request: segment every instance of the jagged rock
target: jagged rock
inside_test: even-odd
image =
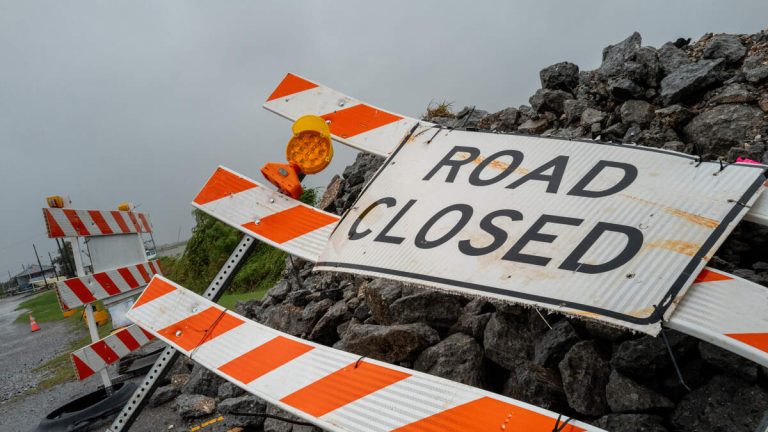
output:
[[[215,400],[211,397],[195,394],[181,394],[176,399],[176,411],[182,418],[195,418],[204,416],[213,413],[216,406]]]
[[[634,123],[642,125],[648,125],[654,117],[654,107],[648,102],[641,100],[628,100],[621,105],[620,110],[621,120],[626,123]]]
[[[219,386],[217,396],[219,400],[234,398],[241,396],[246,393],[241,388],[229,382],[224,382]]]
[[[483,349],[472,337],[461,333],[457,333],[426,349],[419,355],[414,364],[415,370],[424,372],[476,387],[481,387],[483,383]]]
[[[758,105],[763,112],[767,112],[768,114],[768,95],[763,95],[758,102]]]
[[[441,340],[437,331],[422,323],[387,326],[366,324],[358,324],[350,325],[342,338],[341,342],[345,350],[353,353],[391,363],[413,359],[419,352]]]
[[[755,84],[762,82],[764,79],[768,78],[768,54],[758,54],[756,55],[747,57],[744,62],[741,71],[748,82]]]
[[[690,60],[683,50],[680,49],[671,43],[665,43],[658,51],[658,57],[661,64],[661,68],[664,73],[668,75],[681,67],[690,63]]]
[[[643,88],[632,80],[627,78],[615,78],[608,81],[608,91],[613,98],[620,101],[642,96],[643,94]]]
[[[518,127],[518,131],[525,134],[538,134],[545,131],[549,125],[549,121],[545,118],[535,119],[530,119],[525,121]]]
[[[622,342],[615,350],[611,359],[611,366],[624,375],[641,381],[655,376],[670,365],[668,350],[661,337],[642,336],[642,337]],[[680,361],[693,351],[696,346],[696,340],[681,333],[668,330],[664,330],[677,360]]]
[[[492,314],[493,313],[484,311],[492,309],[489,303],[483,299],[472,299],[463,309],[456,323],[450,330],[450,334],[460,332],[473,337],[479,342],[483,342],[483,334],[486,326]]]
[[[265,295],[274,299],[279,302],[284,300],[288,294],[292,291],[292,287],[290,282],[286,280],[280,280],[276,285],[269,289]]]
[[[585,108],[582,112],[580,121],[583,126],[589,126],[596,123],[601,123],[606,117],[606,113],[592,108]]]
[[[548,111],[559,113],[563,113],[563,105],[566,100],[574,98],[570,93],[561,90],[539,89],[534,95],[530,97],[529,101],[533,109],[541,113]]]
[[[478,109],[474,107],[465,107],[456,114],[455,118],[447,126],[461,128],[477,128],[485,117],[487,117],[489,113],[486,111]]]
[[[762,418],[768,408],[768,391],[755,385],[750,385],[737,379],[725,376],[716,376],[705,385],[695,390],[683,398],[675,410],[671,418],[671,423],[676,429],[685,432],[708,431],[754,432]]]
[[[562,382],[557,372],[537,364],[528,362],[520,365],[513,370],[509,378],[504,385],[502,393],[510,397],[544,408],[560,412],[567,409],[567,404]]]
[[[170,381],[171,385],[175,387],[176,389],[181,390],[185,384],[189,381],[190,377],[190,373],[179,373],[171,375]]]
[[[731,147],[742,144],[746,140],[751,140],[764,122],[763,112],[758,108],[754,106],[739,104],[727,104],[717,106],[696,116],[685,126],[684,131],[686,138],[690,141],[697,144],[707,151],[715,154],[727,152]]]
[[[733,63],[743,58],[746,52],[746,49],[739,38],[735,35],[726,34],[714,35],[708,42],[703,52],[703,58],[714,59],[724,58],[729,63]]]
[[[580,339],[574,328],[568,320],[561,320],[553,325],[551,330],[547,331],[535,344],[534,349],[534,362],[549,368],[556,367],[573,345],[579,341]]]
[[[423,322],[433,328],[440,330],[446,330],[452,326],[457,320],[462,309],[460,296],[443,293],[444,292],[422,290],[422,291],[412,295],[402,297],[393,302],[390,306],[389,311],[393,322],[399,324],[406,324],[418,322]]]
[[[668,432],[668,430],[664,425],[663,418],[659,416],[646,414],[609,414],[596,420],[593,425],[611,432]]]
[[[566,122],[569,124],[576,122],[579,122],[585,109],[589,107],[589,104],[585,101],[577,99],[570,99],[563,102],[563,108]]]
[[[746,85],[739,83],[734,83],[725,87],[716,95],[711,98],[709,102],[712,104],[747,103],[755,101],[757,97]]]
[[[333,204],[338,197],[338,195],[342,187],[342,179],[340,175],[335,175],[331,180],[317,206],[317,207],[321,209],[326,210],[330,209]]]
[[[740,356],[706,342],[700,341],[698,347],[700,355],[705,362],[728,375],[732,375],[750,382],[756,381],[758,376],[758,365],[755,363]]]
[[[503,367],[512,370],[519,365],[529,360],[532,353],[532,342],[525,337],[525,325],[520,318],[497,312],[492,315],[484,331],[484,344],[486,357]]]
[[[220,414],[228,414],[228,417],[234,417],[234,422],[240,426],[259,427],[264,424],[266,418],[259,416],[242,416],[234,413],[240,413],[257,414],[266,412],[266,403],[257,397],[252,395],[245,395],[240,397],[230,398],[221,401],[218,405],[217,410]]]
[[[674,407],[674,404],[666,397],[622,375],[614,370],[611,372],[608,384],[606,388],[606,396],[608,405],[613,413],[620,413],[646,412],[653,411],[668,410]]]
[[[166,403],[175,398],[179,395],[179,390],[172,385],[168,385],[157,388],[154,393],[150,399],[149,406],[156,407]]]
[[[209,370],[197,364],[196,363],[188,380],[181,389],[181,393],[186,394],[193,394],[209,396],[213,397],[217,395],[219,385],[225,381]]]
[[[363,293],[370,309],[370,315],[380,324],[392,324],[392,320],[390,314],[390,305],[402,296],[402,283],[384,279],[375,279],[363,286]]]
[[[614,45],[610,45],[604,48],[602,54],[603,59],[601,65],[596,71],[604,77],[611,77],[623,73],[627,62],[632,60],[637,50],[640,48],[642,41],[641,35],[635,32],[626,39]]]
[[[340,300],[327,310],[327,312],[319,319],[309,335],[309,339],[327,345],[332,345],[338,338],[336,330],[339,325],[344,322],[349,320],[351,316],[348,309],[347,304],[344,300]]]
[[[579,83],[579,67],[573,63],[567,62],[560,62],[547,67],[541,70],[539,74],[542,88],[556,90],[561,90],[571,92],[576,88]]]
[[[674,104],[664,108],[655,110],[655,114],[661,121],[663,125],[672,128],[677,128],[685,123],[693,117],[693,112],[684,106],[678,104]]]
[[[519,117],[519,113],[517,109],[512,107],[509,107],[486,117],[480,122],[479,127],[480,129],[491,130],[502,132],[511,132],[516,130],[517,126],[517,121]]]
[[[700,92],[719,82],[721,79],[720,72],[724,64],[724,59],[719,59],[715,60],[701,60],[695,63],[682,66],[661,80],[661,96],[665,105],[670,105],[677,102],[686,100],[696,95]]]
[[[599,351],[594,341],[583,341],[574,345],[568,352],[560,363],[559,368],[563,382],[563,386],[569,406],[579,413],[591,416],[599,416],[607,413],[607,404],[605,390],[609,380],[610,366],[608,362]]]

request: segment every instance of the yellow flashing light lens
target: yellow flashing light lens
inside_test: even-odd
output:
[[[64,206],[64,200],[62,196],[52,196],[46,197],[46,201],[48,206],[51,208],[63,208]]]
[[[298,167],[302,173],[309,174],[313,174],[321,171],[328,166],[332,159],[333,155],[333,149],[329,127],[321,117],[311,115],[307,115],[300,118],[294,123],[292,129],[293,135],[286,148],[286,156],[288,161]]]
[[[131,207],[132,207],[131,203],[127,202],[119,203],[117,207],[119,211],[131,211]]]

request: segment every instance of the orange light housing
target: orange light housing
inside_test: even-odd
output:
[[[261,168],[262,175],[282,192],[290,196],[295,199],[299,199],[302,195],[303,189],[300,182],[296,168],[290,164],[268,163]]]
[[[55,195],[57,196],[52,196],[46,197],[46,201],[48,206],[51,208],[63,208],[64,206],[64,200],[62,196]]]
[[[299,118],[292,126],[293,136],[288,143],[286,149],[286,157],[290,164],[298,168],[301,173],[308,174],[318,173],[328,166],[333,156],[333,149],[329,127],[321,116],[307,115]]]

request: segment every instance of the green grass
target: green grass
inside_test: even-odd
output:
[[[55,290],[50,290],[39,294],[21,303],[15,310],[30,310],[36,322],[41,323],[64,319]],[[23,312],[17,317],[16,322],[28,322],[28,316],[29,312]]]
[[[256,299],[261,299],[265,294],[269,287],[254,291],[240,293],[233,293],[225,294],[219,299],[218,303],[228,309],[233,309],[238,301],[246,301]]]

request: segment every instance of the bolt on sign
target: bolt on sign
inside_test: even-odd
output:
[[[656,335],[695,278],[762,190],[765,166],[699,162],[696,157],[644,147],[521,136],[478,133],[431,128],[407,137],[361,194],[354,206],[341,220],[319,260],[317,268],[391,278],[469,294],[480,295],[586,317]]]

